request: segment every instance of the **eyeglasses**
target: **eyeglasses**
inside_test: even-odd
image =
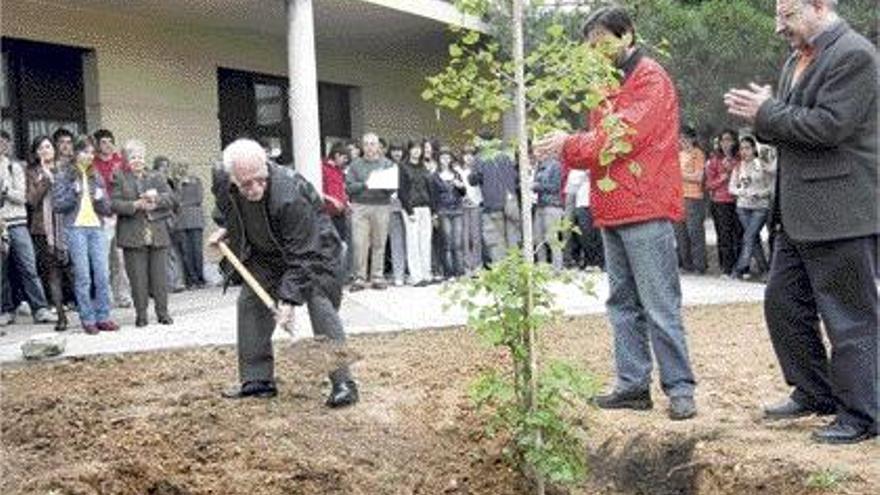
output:
[[[255,185],[259,185],[259,186],[264,188],[267,182],[267,177],[258,177],[241,182],[238,186],[239,189],[244,190],[248,190],[253,189]]]

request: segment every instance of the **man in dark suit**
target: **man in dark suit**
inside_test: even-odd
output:
[[[777,31],[787,39],[795,51],[784,66],[775,98],[768,88],[752,84],[750,89],[733,89],[724,97],[730,113],[753,122],[758,137],[778,147],[779,173],[771,223],[777,234],[773,263],[765,296],[765,318],[786,382],[795,388],[789,399],[764,411],[768,419],[794,418],[815,414],[836,414],[834,421],[813,433],[813,440],[825,443],[856,443],[877,435],[878,395],[878,294],[874,279],[878,229],[877,194],[878,177],[877,148],[878,74],[877,51],[868,40],[853,31],[835,12],[836,0],[777,0]],[[832,347],[829,360],[820,331],[820,318]]]

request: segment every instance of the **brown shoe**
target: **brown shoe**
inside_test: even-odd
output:
[[[111,320],[106,320],[108,321],[97,322],[96,327],[101,331],[109,332],[118,331],[120,327],[116,323]]]

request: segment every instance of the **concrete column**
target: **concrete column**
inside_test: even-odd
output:
[[[313,6],[313,0],[286,0],[288,21],[288,67],[290,87],[290,109],[294,163],[297,170],[313,184],[318,191],[322,192],[322,185],[319,113]]]

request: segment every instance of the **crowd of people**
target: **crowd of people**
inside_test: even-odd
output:
[[[350,291],[386,288],[388,284],[420,286],[471,275],[504,256],[509,248],[521,245],[520,179],[514,155],[486,130],[471,144],[455,150],[432,139],[389,142],[371,133],[356,141],[334,143],[322,165],[325,208],[349,250],[348,273]],[[775,149],[759,143],[753,135],[728,129],[709,140],[712,150],[707,154],[694,129],[683,126],[680,137],[680,159],[686,211],[685,220],[674,224],[681,272],[703,274],[709,272],[705,230],[706,210],[710,210],[716,232],[718,269],[723,278],[761,279],[770,268],[761,233],[766,224],[776,176]],[[537,261],[550,263],[556,271],[566,268],[604,270],[604,255],[601,236],[591,217],[589,171],[575,169],[565,170],[557,156],[542,160],[532,157],[533,234]],[[389,171],[393,179],[383,184],[367,184],[374,171]],[[561,228],[564,218],[578,229],[570,231]]]
[[[19,306],[26,302],[36,323],[54,323],[58,332],[69,328],[68,309],[75,309],[86,334],[117,330],[120,326],[111,318],[111,307],[134,307],[136,327],[148,326],[148,300],[153,299],[157,323],[167,325],[174,323],[168,309],[168,292],[205,287],[202,240],[204,221],[202,180],[188,173],[186,166],[158,155],[148,168],[144,144],[132,139],[118,152],[113,133],[103,128],[92,135],[76,136],[62,127],[51,135],[34,138],[26,164],[10,157],[10,136],[0,132],[0,224],[3,254],[0,266],[0,291],[2,295],[1,326],[14,323]]]

